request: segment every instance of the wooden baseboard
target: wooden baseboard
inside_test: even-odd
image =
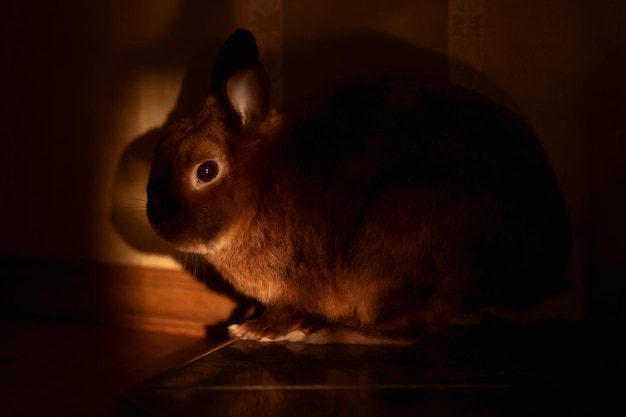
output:
[[[137,329],[204,336],[210,328],[229,321],[241,321],[250,311],[252,305],[249,301],[243,300],[225,286],[219,277],[207,273],[201,282],[188,272],[172,270],[132,267],[90,262],[75,262],[9,257],[0,257],[0,318],[26,318],[30,319],[86,323],[101,323]],[[626,318],[626,309],[623,302],[612,302],[591,296],[589,316],[604,318]]]
[[[206,328],[227,321],[234,313],[238,304],[229,296],[209,288],[207,284],[200,282],[189,273],[181,271],[141,268],[97,263],[87,263],[5,257],[0,259],[1,270],[0,287],[0,314],[4,317],[62,321],[103,323],[140,329],[200,335],[206,334]]]

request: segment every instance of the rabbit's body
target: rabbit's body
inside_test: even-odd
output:
[[[233,335],[260,340],[298,339],[313,342],[382,342],[412,339],[420,333],[444,325],[461,313],[496,306],[525,309],[564,286],[563,272],[569,256],[569,225],[560,190],[539,143],[524,125],[478,96],[461,89],[405,76],[368,77],[346,84],[281,116],[268,107],[262,70],[254,65],[224,77],[223,88],[216,87],[197,117],[178,124],[157,148],[149,188],[149,216],[156,230],[179,249],[202,254],[238,291],[260,301],[267,309],[261,317],[231,328]],[[219,173],[209,181],[195,183],[198,166],[207,161],[216,161]]]

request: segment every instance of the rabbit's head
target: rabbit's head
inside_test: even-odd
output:
[[[148,196],[147,213],[149,221],[157,232],[179,250],[204,253],[215,249],[223,238],[227,238],[230,230],[244,220],[247,212],[257,203],[266,163],[267,144],[272,142],[270,137],[274,118],[270,100],[271,87],[265,72],[258,62],[258,52],[255,40],[250,32],[239,30],[232,35],[221,48],[216,58],[210,92],[196,115],[165,127],[163,136],[155,149],[147,192]]]

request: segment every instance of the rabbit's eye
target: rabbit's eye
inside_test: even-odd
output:
[[[215,161],[204,161],[198,168],[197,173],[197,177],[199,181],[204,183],[212,181],[217,175],[219,170],[218,165]]]

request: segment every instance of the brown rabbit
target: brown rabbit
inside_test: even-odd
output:
[[[210,93],[196,116],[170,126],[155,151],[149,183],[147,215],[155,230],[180,251],[197,253],[211,263],[238,291],[261,302],[267,309],[260,317],[228,328],[233,336],[263,341],[296,340],[314,343],[389,343],[409,341],[422,333],[444,326],[459,315],[492,307],[525,309],[566,286],[564,271],[570,252],[569,221],[557,181],[535,136],[523,123],[478,95],[456,87],[403,75],[363,77],[347,82],[281,115],[272,106],[270,81],[259,62],[256,41],[250,31],[238,30],[224,43],[216,58]]]

